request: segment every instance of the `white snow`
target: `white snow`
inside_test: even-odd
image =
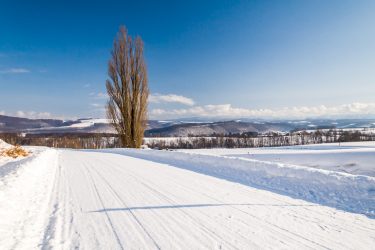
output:
[[[111,122],[107,119],[104,119],[94,118],[92,119],[83,119],[75,121],[77,123],[70,124],[72,125],[62,126],[58,126],[44,127],[43,130],[53,130],[57,129],[62,130],[75,128],[76,129],[80,129],[92,127],[96,125],[97,124],[108,124]],[[39,128],[36,128],[32,129],[28,129],[28,131],[36,131],[41,129]]]
[[[5,164],[5,163],[12,162],[13,162],[21,159],[14,159],[9,157],[1,156],[1,153],[0,155],[0,174],[0,176],[2,171],[5,171],[1,166]],[[12,147],[13,146],[0,139],[0,154],[3,150],[4,150],[8,149]]]
[[[110,122],[110,120],[108,119],[103,119],[95,118],[97,119],[92,118],[94,119],[82,119],[81,118],[80,123],[78,123],[71,125],[71,127],[78,126],[87,127],[94,126],[96,124],[109,124]]]
[[[33,156],[18,162],[7,163],[1,167],[11,169],[0,176],[0,249],[263,249],[267,248],[280,249],[369,249],[375,245],[375,221],[372,216],[374,200],[375,181],[373,177],[354,175],[281,163],[269,162],[230,156],[213,155],[164,151],[119,149],[94,151],[58,150],[43,148],[33,148]]]
[[[11,146],[11,145],[5,142],[1,139],[0,140],[0,151],[4,149],[10,148]]]
[[[49,212],[49,201],[54,179],[54,173],[56,170],[55,162],[57,158],[55,157],[56,151],[50,150],[40,152],[34,152],[34,156],[20,161],[8,163],[0,167],[0,249],[34,249],[38,247],[41,242],[42,236],[45,229],[45,222]]]
[[[359,175],[355,175],[334,171],[313,168],[276,162],[255,160],[243,157],[239,157],[208,155],[199,154],[190,152],[206,152],[210,150],[184,150],[184,152],[144,150],[136,150],[110,149],[112,150],[101,150],[107,152],[115,152],[130,156],[167,164],[235,182],[264,189],[317,203],[342,209],[347,211],[366,214],[371,217],[375,217],[375,177]],[[321,157],[317,153],[315,157]]]
[[[83,128],[92,127],[96,124],[108,124],[111,122],[107,119],[82,119],[77,123],[75,123],[71,125],[67,126],[57,127],[60,128]]]
[[[375,177],[375,142],[352,142],[346,143],[315,144],[295,146],[283,147],[253,148],[223,149],[207,149],[185,150],[178,150],[184,152],[203,154],[207,155],[228,156],[239,158],[244,158],[254,160],[282,163],[314,168],[336,171],[358,175],[363,175]]]

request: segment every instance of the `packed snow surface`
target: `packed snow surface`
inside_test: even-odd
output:
[[[239,157],[196,154],[203,151],[187,151],[181,152],[145,150],[129,150],[118,149],[116,150],[102,150],[108,152],[115,152],[126,155],[136,157],[167,164],[209,175],[250,186],[267,190],[290,196],[356,213],[362,213],[375,218],[375,177],[349,174],[345,173],[283,163],[268,161],[262,161]],[[321,156],[317,153],[316,158]]]
[[[92,151],[58,150],[43,148],[33,148],[33,156],[18,162],[0,164],[0,168],[11,168],[6,174],[0,174],[0,249],[262,249],[266,248],[281,249],[371,249],[375,244],[375,221],[371,216],[371,189],[374,194],[374,179],[370,177],[310,168],[242,159],[224,156],[148,150],[128,150],[124,149]],[[315,200],[305,195],[311,190],[320,200]],[[329,203],[327,198],[330,194],[335,203]],[[355,203],[354,207],[349,207],[346,203]],[[283,190],[287,185],[291,191]],[[313,180],[308,181],[307,173]]]

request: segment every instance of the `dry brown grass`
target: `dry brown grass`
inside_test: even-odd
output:
[[[16,158],[21,157],[25,157],[29,155],[31,153],[27,151],[26,150],[19,146],[16,146],[0,151],[0,156],[7,157]]]

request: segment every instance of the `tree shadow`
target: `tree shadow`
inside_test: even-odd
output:
[[[263,206],[268,207],[266,206],[281,207],[304,207],[319,206],[313,204],[309,205],[287,204],[253,204],[247,203],[249,204],[195,204],[173,205],[151,206],[128,207],[122,208],[104,208],[99,210],[89,211],[89,213],[107,212],[124,211],[145,210],[170,209],[193,208],[210,207],[232,206]]]

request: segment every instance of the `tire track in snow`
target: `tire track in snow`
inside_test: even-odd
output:
[[[208,233],[215,238],[222,241],[233,248],[234,249],[238,249],[238,248],[229,242],[220,237],[219,235],[212,230],[211,230],[205,225],[188,213],[181,208],[178,208],[182,213],[193,221],[197,224]],[[174,201],[167,196],[144,182],[132,174],[129,174],[140,183],[160,197],[161,197],[170,204],[175,206],[179,204]],[[225,227],[230,230],[229,228],[222,224],[219,226]],[[254,242],[255,247],[259,247]]]
[[[264,220],[258,217],[235,206],[228,204],[228,206],[249,216],[255,219],[262,224],[267,225],[270,231],[275,231],[274,227],[275,227],[282,231],[286,233],[284,236],[293,240],[293,239],[306,247],[313,249],[315,249],[307,245],[303,242],[298,240],[295,238],[290,238],[289,234],[320,247],[326,249],[330,249],[317,242],[311,240],[296,233],[292,232],[277,225]],[[155,189],[143,181],[128,170],[127,169],[127,174],[130,175],[140,183],[141,183],[150,190],[164,198],[167,201],[172,204],[177,204],[175,201],[166,196],[166,195]],[[180,209],[184,214],[204,228],[205,228],[219,239],[223,240],[214,232],[210,230],[204,225],[187,213],[181,209]],[[224,204],[225,202],[208,195],[200,193],[220,204]],[[117,165],[113,165],[111,166],[124,171],[124,169]],[[176,182],[174,184],[179,186],[184,189],[188,190],[187,188]],[[225,243],[232,246],[232,247],[237,248],[230,244],[227,240]],[[174,195],[170,193],[171,196],[175,196]],[[279,230],[277,233],[281,233]],[[149,179],[148,181],[153,181]],[[252,225],[247,225],[250,226]]]
[[[248,188],[215,178],[185,170],[181,170],[169,165],[156,163],[133,157],[106,155],[70,151],[65,156],[65,167],[69,167],[69,181],[62,184],[72,186],[79,199],[73,202],[86,207],[88,212],[105,212],[105,216],[86,213],[82,211],[75,223],[83,234],[82,243],[91,239],[112,244],[112,249],[118,248],[111,231],[115,230],[124,248],[130,247],[137,248],[141,247],[156,248],[147,232],[161,248],[171,249],[186,248],[192,249],[213,248],[238,248],[242,249],[278,246],[282,248],[311,248],[315,249],[328,248],[348,249],[352,248],[363,249],[374,243],[372,234],[374,224],[361,216],[348,214],[328,208],[321,206],[317,208],[303,207],[308,203],[253,188]],[[210,205],[210,203],[220,203],[229,208],[185,209],[183,204]],[[302,208],[294,207],[288,208],[273,206],[275,203],[295,205],[302,205]],[[90,245],[89,249],[103,248],[107,245],[86,243],[80,246]],[[358,229],[349,227],[352,223],[361,226],[369,226],[370,231]],[[236,206],[247,200],[254,208],[247,206]],[[294,217],[293,212],[297,216],[305,216],[310,219],[305,222],[300,218]],[[328,226],[326,233],[318,226]],[[202,227],[199,223],[203,223],[213,234]],[[87,226],[96,228],[92,231],[86,231]],[[108,217],[112,220],[112,227],[107,223]],[[264,209],[255,205],[266,205]],[[320,245],[305,240],[312,240]],[[100,234],[104,229],[106,234]],[[98,194],[102,200],[100,204]],[[233,243],[234,247],[227,242]],[[162,210],[157,208],[168,208]],[[138,224],[137,219],[142,225]],[[352,231],[353,235],[348,234]]]
[[[103,208],[107,219],[110,225],[111,229],[120,248],[120,249],[124,250],[124,248],[118,235],[115,229],[112,221],[108,213],[105,209],[105,206],[102,197],[101,197],[97,187],[93,178],[90,171],[87,169],[89,168],[83,165],[86,170],[87,173],[91,181],[94,188],[96,194]]]
[[[278,225],[269,222],[263,219],[241,209],[236,206],[229,204],[228,205],[228,206],[249,216],[255,219],[259,222],[265,225],[268,225],[268,229],[271,231],[275,231],[276,230],[272,227],[275,227],[287,233],[298,237],[309,242],[324,248],[325,249],[330,249],[314,241],[312,241],[296,233],[292,232],[291,231],[278,226]],[[213,197],[201,192],[198,192],[202,195],[214,201],[222,204],[225,203],[225,202]],[[177,182],[174,184],[179,186],[179,187],[188,191],[192,191],[185,187],[186,186],[181,185]],[[293,240],[296,240],[296,239],[291,238],[289,235],[285,234],[283,236]],[[306,247],[311,247],[302,242],[297,240],[299,243],[305,246]],[[243,221],[247,226],[252,226],[250,225]],[[160,193],[162,195],[164,195],[156,190],[153,191]],[[276,232],[280,234],[280,231]],[[146,184],[144,183],[144,185],[148,185]]]
[[[162,197],[164,197],[164,199],[173,204],[177,204],[176,202],[169,198],[164,194],[160,192],[141,181],[140,182],[154,192],[159,194]],[[182,212],[192,219],[193,219],[199,224],[204,227],[208,229],[207,227],[206,227],[196,219],[195,219],[187,213],[186,212],[182,210]],[[260,222],[264,224],[267,221],[265,221],[260,218],[256,217],[246,212],[245,212],[247,215],[251,215],[251,217],[255,218],[256,219]],[[223,204],[226,203],[217,199],[211,199],[220,204]],[[229,207],[234,208],[239,211],[243,212],[245,211],[241,210],[236,207],[232,205],[228,204]],[[300,241],[297,241],[301,244],[312,249],[314,249]],[[212,232],[218,239],[223,240],[222,238],[221,238],[216,234],[212,231],[209,232]],[[276,231],[271,227],[269,227],[270,232],[271,231]],[[283,235],[286,237],[293,240],[293,238],[291,238],[287,235]],[[250,227],[251,225],[244,222],[243,223]],[[230,243],[226,241],[225,243],[228,243],[226,244],[231,245]],[[286,230],[289,234],[291,232],[287,230]],[[269,223],[272,226],[275,224]],[[206,216],[203,212],[202,214]],[[172,194],[171,194],[172,196],[174,195]],[[283,228],[278,228],[281,229]]]
[[[147,230],[141,222],[134,213],[134,212],[129,209],[129,207],[123,200],[116,191],[111,185],[103,176],[98,173],[98,171],[93,168],[92,169],[95,173],[96,171],[97,176],[99,176],[107,185],[112,191],[113,193],[122,204],[125,208],[126,207],[131,214],[134,219],[137,223],[143,230],[146,234],[151,240],[154,244],[157,249],[161,249],[160,247],[155,240]],[[103,204],[103,209],[107,216],[108,216],[108,213],[104,205]]]
[[[226,240],[222,238],[212,230],[211,230],[205,225],[185,211],[181,208],[176,208],[192,221],[203,229],[207,235],[209,235],[217,240],[222,241],[227,244],[227,245],[232,247],[232,249],[239,249],[239,248],[233,245],[233,244]],[[134,179],[139,183],[140,183],[144,186],[149,190],[161,197],[170,204],[173,206],[179,205],[176,202],[170,199],[166,196],[155,189],[148,185],[133,174],[128,171],[125,173],[130,176]],[[119,167],[120,170],[122,168],[119,166],[113,165],[110,167]],[[224,225],[220,224],[222,225],[219,226],[226,227],[229,231],[230,229]],[[261,247],[254,243],[254,247]],[[129,208],[128,211],[130,211],[133,215],[133,212]],[[178,220],[177,220],[174,220],[180,223],[182,222]],[[168,219],[172,219],[174,218],[170,218]],[[109,186],[108,182],[107,183]]]
[[[175,226],[175,230],[170,230],[169,226],[165,227],[164,223],[163,218],[159,217],[161,215],[158,213],[154,211],[156,210],[152,209],[150,211],[154,216],[154,218],[156,218],[160,221],[156,222],[163,228],[164,233],[168,231],[172,234],[175,235],[176,233],[176,229],[182,227],[181,226],[181,222],[186,221],[184,220],[188,218],[179,218],[180,214],[176,219],[174,216],[169,216],[165,219],[169,222],[174,222],[177,227],[177,228]],[[204,233],[208,239],[213,239],[215,243],[219,240],[223,241],[222,238],[218,237],[212,237],[212,231],[210,231],[206,230],[199,233]],[[161,199],[161,196],[154,192],[147,192],[147,196],[143,196],[146,197],[144,198],[150,200],[150,197],[154,197],[161,201],[166,202],[165,198]],[[121,175],[122,177],[127,176],[125,177],[130,177],[132,179],[137,181],[133,182],[138,184],[137,185],[141,182],[137,180],[139,179],[134,178],[132,174],[128,171],[124,172],[120,171],[118,172],[125,175]],[[194,242],[199,240],[201,238],[196,238],[192,233],[192,232],[187,231],[183,231],[183,235],[186,236],[186,234],[190,234],[192,235],[188,235],[189,238]],[[201,227],[202,227],[202,224],[197,219],[193,219],[189,214],[188,216],[184,215],[189,218],[192,223]],[[112,173],[114,178],[116,178],[120,175],[113,173],[115,172],[110,172]],[[111,169],[117,170],[117,168],[114,168],[115,165],[111,165]],[[138,193],[137,197],[141,197],[142,192],[138,192]],[[131,207],[128,207],[124,210],[131,211]],[[175,203],[168,202],[171,206],[176,205]],[[117,180],[124,182],[123,178]],[[104,175],[99,173],[98,170],[97,171],[101,176],[105,176]],[[177,210],[181,212],[181,208]],[[226,242],[229,246],[231,244],[227,242]],[[237,249],[239,248],[233,247],[233,249]],[[146,186],[146,190],[151,191],[147,188]],[[119,171],[121,169],[120,165],[119,167]],[[108,174],[107,170],[105,174]],[[208,250],[209,248],[213,246],[208,247],[207,245]],[[223,225],[218,225],[221,226]],[[207,227],[203,228],[204,229]]]
[[[67,245],[73,245],[72,240],[76,244],[71,248],[80,249],[80,241],[79,243],[80,234],[74,226],[75,215],[74,212],[74,208],[76,208],[76,203],[71,202],[74,195],[71,185],[68,184],[68,179],[66,170],[60,161],[61,157],[60,151],[57,151],[57,168],[55,176],[53,180],[54,181],[54,185],[50,200],[51,206],[50,204],[51,210],[48,223],[44,231],[44,235],[42,241],[41,248],[44,249],[63,248]]]
[[[257,220],[264,221],[263,224],[267,224],[271,225],[270,230],[275,230],[276,227],[283,231],[288,232],[288,234],[294,235],[310,242],[321,247],[326,248],[325,246],[315,241],[311,241],[311,240],[302,236],[298,232],[294,232],[267,221],[257,216]],[[311,213],[321,216],[327,217],[327,213],[320,211],[304,206],[302,206],[301,209],[308,211],[308,214],[312,214]],[[355,227],[363,231],[364,230],[372,234],[375,230],[364,225],[360,225],[357,227],[354,222]],[[174,185],[179,186],[184,189],[190,191],[194,186],[188,188],[184,186],[172,179],[169,179],[169,181],[173,181]],[[302,221],[309,221],[314,224],[315,224],[321,228],[319,221],[306,220],[308,219],[298,216],[297,217]],[[343,224],[337,222],[335,225],[330,224],[331,227],[330,230],[339,232],[341,231],[334,228]],[[273,197],[271,198],[279,201],[283,203],[287,203],[289,205],[293,205],[293,203],[290,203],[283,200]],[[341,228],[341,230],[345,230],[347,232],[352,232],[348,224],[347,226]],[[244,213],[249,213],[244,210],[236,206],[232,206],[233,208]],[[325,239],[328,244],[330,240],[328,237],[324,238],[324,237],[325,232],[320,235]],[[217,202],[223,202],[210,196],[206,196],[212,199]],[[328,216],[336,220],[340,220],[340,217],[337,218],[332,216]],[[337,241],[336,244],[343,246],[341,241]],[[197,192],[203,195],[207,195],[201,192]],[[170,167],[174,167],[173,165],[169,165]],[[294,213],[291,211],[291,215]],[[142,157],[138,159],[143,159]],[[249,214],[250,215],[254,216],[255,215]],[[150,178],[148,179],[153,181]],[[191,170],[185,170],[190,171]],[[291,209],[294,210],[294,208]],[[132,157],[135,158],[137,157]]]
[[[59,207],[58,203],[58,199],[60,191],[61,173],[62,170],[61,165],[59,165],[54,177],[54,184],[52,194],[51,198],[53,199],[52,204],[53,202],[53,208],[51,213],[46,227],[44,231],[41,248],[44,249],[51,249],[50,240],[54,237],[56,221],[57,219],[57,214]],[[54,195],[55,191],[57,193]]]

